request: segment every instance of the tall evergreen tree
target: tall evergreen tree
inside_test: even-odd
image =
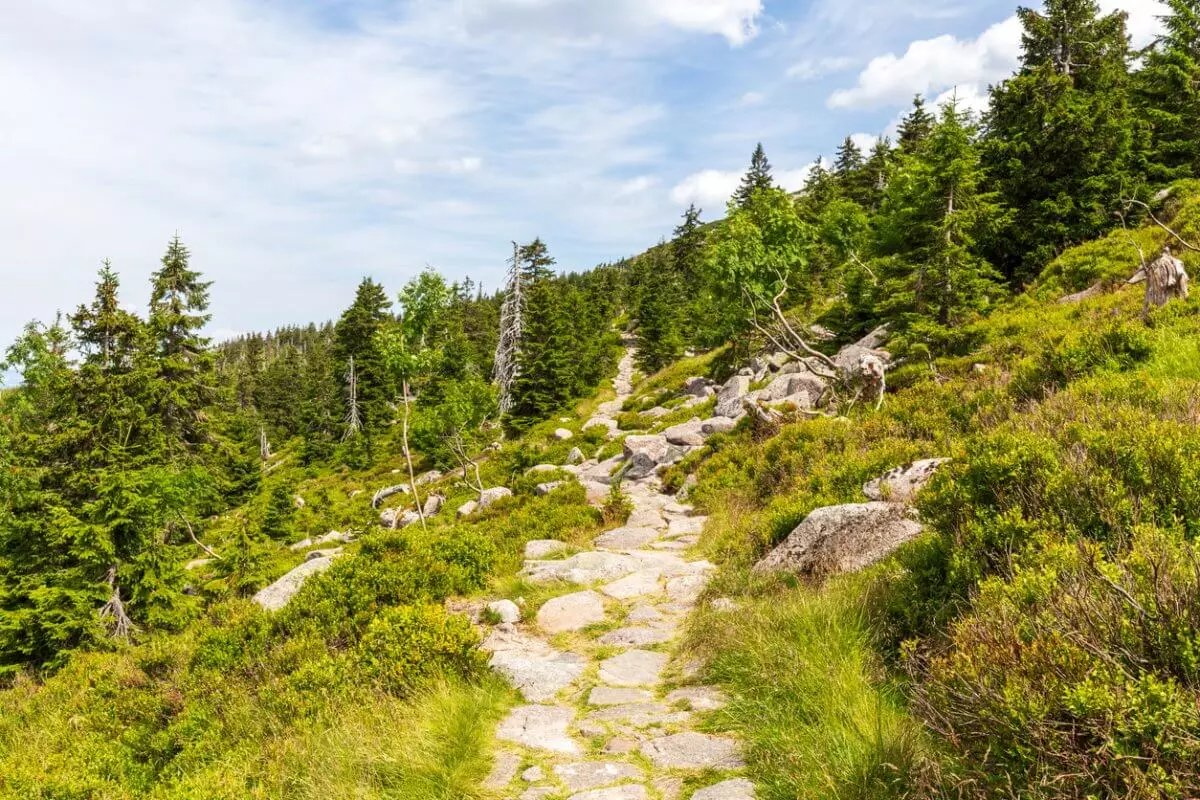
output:
[[[1099,234],[1113,224],[1111,211],[1122,193],[1141,179],[1135,157],[1136,124],[1129,100],[1128,62],[1129,56],[1124,12],[1101,16],[1095,0],[1048,0],[1043,13],[1024,8],[1018,11],[1024,31],[1022,65],[1018,74],[994,87],[986,121],[985,164],[1007,205],[1017,211],[1010,225],[990,242],[994,261],[1011,281],[1031,280],[1063,248]]]
[[[557,286],[552,279],[554,261],[543,241],[538,239],[519,249],[519,270],[525,281],[525,308],[519,349],[517,374],[512,387],[512,404],[509,422],[513,428],[523,428],[561,409],[569,399],[575,384],[571,327],[566,317]]]
[[[888,173],[894,157],[894,153],[890,140],[886,137],[880,137],[873,146],[864,166],[864,170],[869,190],[870,201],[866,206],[873,210],[877,209],[887,187]]]
[[[1148,121],[1151,131],[1151,155],[1155,180],[1169,180],[1184,176],[1200,176],[1200,86],[1200,0],[1165,0],[1170,12],[1162,19],[1167,32],[1146,53],[1144,66],[1135,76],[1136,95],[1139,111]]]
[[[836,182],[843,195],[865,207],[870,205],[872,200],[872,184],[871,177],[866,169],[866,163],[861,150],[851,137],[847,136],[837,151],[833,171]]]
[[[902,120],[898,129],[898,147],[901,152],[905,153],[912,152],[930,135],[937,118],[929,111],[921,94],[914,95],[911,111]]]
[[[96,363],[104,370],[125,367],[137,343],[136,339],[140,331],[141,323],[135,316],[120,307],[119,298],[119,278],[109,261],[105,260],[99,272],[95,298],[89,306],[81,305],[71,320],[72,326],[77,331],[77,344],[89,362]]]
[[[750,166],[739,187],[732,198],[732,202],[736,205],[743,208],[747,207],[754,194],[759,191],[772,188],[774,184],[771,167],[762,144],[758,143],[753,153]]]
[[[643,256],[642,271],[645,283],[637,311],[638,326],[637,349],[637,362],[644,373],[652,374],[682,356],[684,344],[681,328],[681,314],[684,308],[680,277],[673,267],[671,254],[665,245],[661,245]]]
[[[214,358],[209,349],[209,341],[201,332],[211,318],[208,313],[210,282],[202,281],[198,271],[191,269],[189,252],[176,234],[161,260],[161,268],[153,274],[150,299],[149,330],[154,341],[163,393],[158,406],[169,436],[188,447],[195,447],[205,439],[199,420],[202,409],[214,400]]]
[[[715,297],[705,281],[704,266],[706,242],[705,232],[700,221],[701,210],[692,204],[685,211],[679,225],[675,228],[670,246],[671,264],[679,290],[677,300],[681,311],[679,323],[681,336],[686,344],[707,345],[701,338],[702,331],[710,330],[714,315],[714,306],[720,302],[720,298]]]
[[[390,318],[391,303],[381,285],[365,277],[357,288],[354,302],[342,315],[334,329],[337,370],[343,377],[343,388],[347,388],[349,365],[353,358],[357,405],[368,450],[372,450],[375,435],[390,423],[392,416],[390,405],[392,394],[378,341],[378,335],[383,326]]]

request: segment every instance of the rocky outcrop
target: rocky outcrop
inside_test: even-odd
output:
[[[901,545],[919,536],[923,530],[911,509],[896,503],[873,502],[820,508],[814,511],[778,546],[754,567],[755,573],[786,572],[801,575],[820,577],[838,573],[858,571],[884,558]]]
[[[918,492],[930,481],[940,467],[951,460],[946,458],[935,458],[917,461],[891,470],[880,477],[866,483],[863,487],[864,494],[873,501],[883,501],[895,503],[910,503]]]
[[[473,500],[463,503],[457,510],[456,517],[461,519],[474,513],[478,508],[478,501]]]
[[[698,418],[693,418],[691,421],[665,429],[661,434],[670,445],[693,447],[704,445],[706,437],[703,431],[703,422]]]
[[[512,497],[512,491],[505,487],[495,487],[483,491],[478,502],[478,510],[483,511],[503,499]]]
[[[738,418],[744,414],[742,407],[742,399],[748,394],[751,381],[749,376],[737,375],[728,380],[722,387],[719,393],[714,415],[719,417]]]
[[[700,377],[691,377],[686,380],[684,384],[684,394],[699,398],[706,398],[711,397],[714,393],[711,382],[708,379]]]
[[[661,466],[675,463],[685,455],[685,451],[673,445],[662,435],[640,435],[626,437],[624,445],[626,468],[624,474],[627,478],[637,480],[652,476]]]
[[[415,486],[423,486],[438,481],[443,477],[443,473],[437,470],[431,470],[417,477],[415,481]]]
[[[388,509],[380,514],[380,523],[383,527],[393,529],[402,529],[420,522],[420,516],[416,511],[397,509]]]
[[[334,556],[325,556],[304,562],[267,587],[255,594],[252,601],[269,611],[276,611],[285,607],[300,590],[309,577],[329,569],[334,563]]]
[[[701,425],[701,429],[706,437],[710,437],[719,433],[727,433],[733,430],[737,423],[734,419],[723,417],[715,417],[705,421]]]
[[[411,487],[407,484],[400,484],[384,488],[376,492],[372,499],[372,507],[377,509],[381,502],[397,494],[407,494],[411,492]]]
[[[761,399],[769,403],[789,401],[803,408],[818,407],[828,390],[828,383],[817,375],[807,373],[782,374],[775,378],[765,389]],[[807,403],[800,399],[800,395],[807,397]]]

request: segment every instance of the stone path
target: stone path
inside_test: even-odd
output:
[[[754,786],[736,773],[743,765],[737,740],[694,731],[697,714],[721,708],[725,700],[717,689],[688,684],[688,665],[672,661],[672,644],[715,568],[709,562],[689,560],[684,552],[697,538],[706,521],[661,491],[658,479],[652,476],[622,483],[635,508],[627,526],[599,535],[592,550],[560,560],[550,560],[556,545],[532,541],[527,548],[524,574],[530,582],[563,586],[563,594],[543,604],[535,618],[492,627],[483,647],[492,654],[491,666],[521,691],[527,703],[513,710],[496,731],[501,746],[485,787],[506,800],[754,800]],[[599,407],[598,423],[608,426],[632,391],[633,349],[624,356],[614,385],[618,398]],[[620,461],[581,467],[577,474],[604,478]],[[707,778],[685,798],[681,786],[690,774]]]

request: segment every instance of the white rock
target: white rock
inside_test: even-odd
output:
[[[492,602],[487,605],[488,609],[499,618],[500,623],[516,623],[520,621],[521,617],[521,613],[519,607],[512,601],[506,599]]]
[[[548,556],[561,552],[570,548],[569,544],[555,540],[533,540],[526,543],[524,553],[526,559],[542,559]]]
[[[639,558],[626,554],[593,551],[578,554],[569,558],[558,561],[528,561],[522,573],[535,583],[547,583],[555,581],[563,581],[578,585],[589,585],[598,581],[611,581],[632,573],[643,567],[643,563]]]
[[[718,417],[734,418],[738,417],[743,413],[742,404],[742,399],[747,395],[751,381],[749,376],[737,375],[726,382],[719,393],[714,415]]]
[[[630,764],[617,762],[597,762],[593,761],[558,765],[553,768],[555,774],[570,793],[597,788],[639,779],[642,777],[640,770]]]
[[[428,484],[439,480],[443,477],[443,473],[437,470],[432,470],[417,477],[415,481],[415,485],[419,486]]]
[[[701,426],[703,433],[707,438],[720,433],[727,433],[733,430],[736,426],[736,420],[728,417],[715,417],[704,421]]]
[[[588,704],[594,706],[615,706],[654,701],[654,696],[650,691],[633,688],[618,688],[603,686],[596,686],[591,691],[588,697]]]
[[[578,465],[584,463],[586,459],[585,455],[579,447],[574,447],[567,456],[567,464],[572,465]]]
[[[818,576],[860,570],[884,558],[904,543],[920,535],[924,529],[912,516],[914,512],[900,504],[874,502],[821,508],[813,511],[787,538],[753,568],[759,574],[779,571]]]
[[[647,800],[648,796],[646,788],[641,785],[626,784],[622,786],[591,790],[571,795],[567,800]]]
[[[567,441],[573,438],[574,434],[570,430],[563,428],[558,428],[554,434],[554,438],[559,441]]]
[[[573,715],[571,709],[554,706],[538,705],[529,705],[515,708],[499,726],[496,733],[498,739],[545,751],[573,755],[580,752],[580,746],[567,733]]]
[[[485,490],[481,495],[478,505],[478,510],[483,511],[503,499],[512,497],[512,491],[505,487],[496,487]]]
[[[584,591],[554,598],[544,603],[537,615],[537,622],[541,629],[552,634],[579,630],[603,621],[606,617],[603,597],[595,591]]]
[[[430,517],[435,515],[440,512],[445,502],[445,496],[435,494],[426,498],[423,508],[423,512],[426,517]]]
[[[660,537],[660,532],[654,528],[641,528],[623,527],[606,532],[595,539],[595,546],[600,549],[621,551],[637,549],[656,540]]]
[[[640,750],[656,767],[664,769],[736,769],[745,765],[739,755],[739,747],[736,741],[728,738],[691,732],[686,732],[651,740],[642,744]]]
[[[627,600],[635,598],[661,594],[663,590],[660,581],[662,574],[662,569],[650,568],[636,572],[610,584],[604,586],[599,590],[609,597],[621,600]]]
[[[457,518],[462,518],[471,515],[478,509],[478,505],[477,501],[472,500],[466,502],[459,507],[456,513]]]
[[[289,546],[289,550],[296,552],[313,547],[315,544],[314,540],[310,538],[307,538],[299,542],[293,544]]]
[[[344,548],[340,547],[320,550],[314,550],[306,554],[305,561],[311,561],[323,558],[331,558],[342,554]]]
[[[307,579],[311,576],[327,570],[333,565],[334,559],[330,557],[324,557],[302,563],[272,584],[254,595],[253,600],[268,611],[276,611],[287,605],[290,601],[300,590]]]
[[[668,443],[681,446],[690,446],[695,447],[702,446],[707,438],[703,431],[703,422],[698,417],[688,422],[665,429],[662,434]]]
[[[658,683],[668,661],[668,656],[663,653],[634,649],[613,657],[601,662],[599,672],[600,680],[610,685],[627,687],[652,686]]]
[[[951,460],[946,458],[934,458],[917,461],[891,470],[882,476],[866,483],[863,488],[864,494],[873,501],[883,501],[899,503],[910,503],[916,495],[933,477],[939,468]]]
[[[543,497],[548,495],[567,484],[567,481],[555,481],[553,482],[540,484],[535,488],[536,496]]]
[[[564,689],[576,681],[586,668],[586,661],[579,655],[556,650],[543,640],[515,632],[504,632],[496,630],[481,645],[482,650],[491,654],[489,665],[491,669],[504,677],[521,692],[527,701],[535,703],[551,701]]]
[[[755,800],[756,796],[754,784],[749,780],[744,778],[732,779],[701,790],[692,795],[692,800]]]

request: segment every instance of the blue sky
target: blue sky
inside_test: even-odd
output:
[[[691,200],[715,217],[761,139],[782,183],[794,188],[817,155],[829,156],[847,133],[866,141],[891,128],[917,90],[935,97],[954,89],[971,103],[1014,67],[1019,39],[1012,2],[919,0],[107,0],[40,0],[11,4],[0,34],[0,341],[9,342],[30,318],[47,319],[88,299],[92,277],[102,258],[111,258],[123,277],[127,305],[144,305],[146,279],[176,229],[193,251],[193,264],[212,279],[215,336],[337,317],[361,276],[371,274],[393,292],[428,263],[449,276],[499,284],[510,241],[543,236],[563,268],[581,269],[639,251],[667,235]],[[1130,12],[1133,38],[1144,43],[1156,29],[1157,0],[1106,0]]]

